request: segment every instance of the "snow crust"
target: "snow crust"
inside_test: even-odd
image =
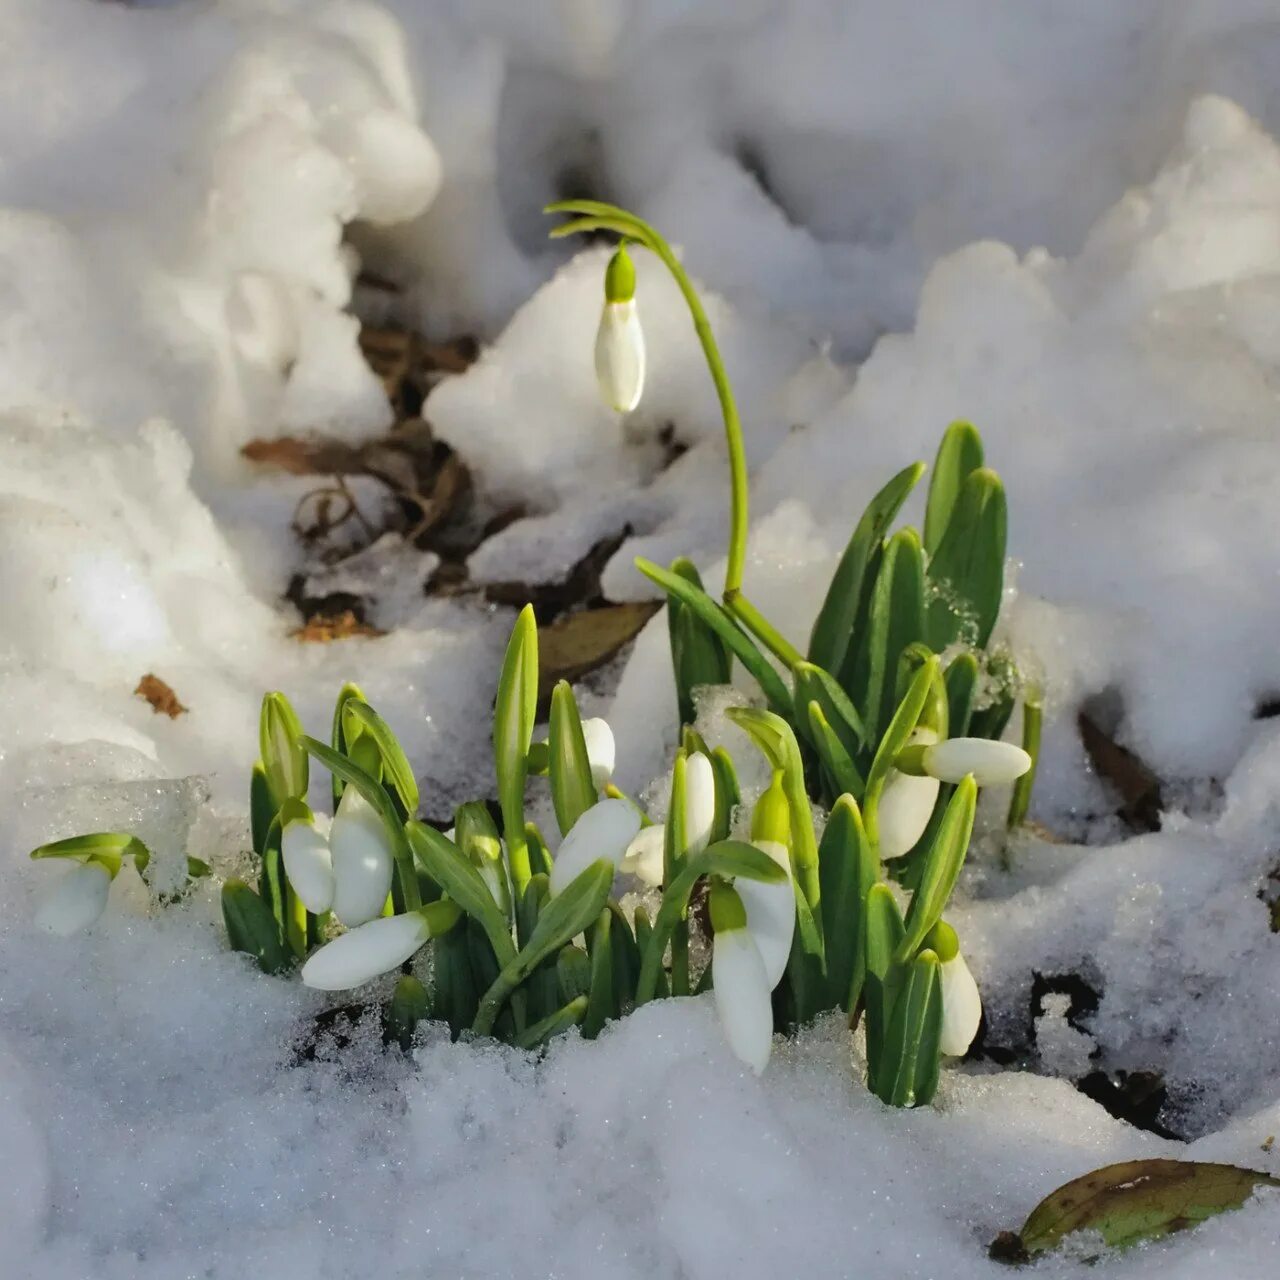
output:
[[[977,1],[853,7],[835,0],[672,3],[227,0],[138,8],[87,0],[0,0],[0,848],[8,873],[0,907],[0,1246],[4,1274],[41,1280],[381,1274],[997,1276],[985,1245],[1062,1181],[1108,1161],[1168,1153],[1280,1171],[1280,944],[1267,919],[1280,855],[1280,733],[1254,709],[1280,692],[1276,417],[1280,353],[1280,23],[1270,3],[1082,3],[996,10]],[[244,797],[262,691],[282,687],[319,732],[343,680],[358,680],[401,737],[437,810],[490,789],[486,723],[509,616],[420,592],[432,563],[389,544],[370,549],[328,588],[374,584],[385,638],[300,646],[280,597],[299,560],[287,526],[304,484],[255,475],[238,455],[245,441],[315,431],[357,442],[391,424],[381,386],[358,354],[356,313],[492,342],[476,366],[433,392],[424,413],[476,474],[482,505],[528,509],[471,560],[474,580],[557,580],[599,539],[631,529],[604,576],[614,599],[647,594],[631,558],[691,553],[715,584],[727,514],[718,410],[677,293],[652,262],[636,255],[650,366],[646,400],[622,423],[597,404],[591,360],[605,251],[545,241],[543,202],[582,191],[630,204],[668,233],[699,283],[741,401],[754,480],[749,595],[801,644],[836,557],[867,497],[960,415],[976,421],[1009,490],[1013,578],[1004,637],[1046,683],[1050,714],[1035,817],[1079,844],[1026,835],[1004,848],[994,795],[952,916],[986,1000],[989,1042],[1011,1050],[1020,1069],[949,1068],[937,1109],[896,1115],[867,1095],[839,1026],[819,1024],[754,1080],[728,1055],[708,1000],[657,1003],[590,1044],[559,1042],[544,1059],[425,1035],[412,1061],[382,1052],[376,1026],[302,1053],[320,997],[225,952],[211,886],[164,910],[125,872],[98,927],[70,943],[38,935],[30,916],[50,870],[24,860],[37,842],[104,826],[136,830],[157,853],[157,888],[176,885],[187,852],[230,874],[245,867]],[[1184,1235],[1089,1268],[1098,1277],[1272,1276],[1280,1235],[1274,1196]],[[676,725],[662,616],[634,646],[609,707],[623,786],[661,797]],[[1080,748],[1074,713],[1085,703],[1113,708],[1112,730],[1171,782],[1162,832],[1126,839]],[[1178,1144],[1114,1120],[1068,1083],[1087,1070],[1162,1072]],[[763,780],[720,690],[707,695],[701,726],[738,756],[748,791]],[[148,670],[169,682],[190,712],[170,722],[131,692]],[[1085,1013],[1059,991],[1033,1003],[1033,978],[1082,977],[1099,997]],[[355,288],[360,264],[402,287],[392,304]],[[1036,1275],[1086,1275],[1078,1256],[1040,1263]]]

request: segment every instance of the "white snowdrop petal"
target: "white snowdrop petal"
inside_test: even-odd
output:
[[[715,1001],[727,1042],[734,1054],[758,1075],[764,1070],[771,1052],[773,1025],[770,991],[760,951],[746,930],[736,929],[714,935],[712,964]]]
[[[429,937],[429,925],[419,913],[412,913],[375,919],[347,932],[319,949],[308,959],[301,972],[303,984],[316,989],[334,991],[354,988],[396,968],[415,953]]]
[[[606,799],[593,806],[582,815],[566,835],[555,857],[550,879],[550,890],[553,895],[559,893],[593,862],[603,857],[618,866],[640,827],[640,815],[628,802],[618,799]]]
[[[1030,755],[1020,747],[1010,743],[976,738],[948,739],[927,748],[924,754],[924,767],[931,776],[947,783],[957,783],[971,773],[979,786],[995,786],[1011,783],[1028,771],[1032,764]]]
[[[342,922],[351,929],[381,915],[391,889],[394,864],[389,832],[376,812],[354,786],[344,788],[343,796],[332,822],[330,837],[334,883],[332,909]]]
[[[982,1011],[981,996],[977,985],[962,955],[958,952],[952,959],[941,964],[940,971],[943,1019],[940,1043],[942,1053],[949,1056],[961,1056],[967,1052],[978,1030]]]
[[[307,910],[315,914],[321,914],[332,909],[334,894],[334,876],[329,843],[324,834],[313,825],[304,821],[293,821],[286,826],[281,836],[281,848],[286,875],[290,885]]]
[[[602,718],[596,717],[582,721],[582,725],[593,782],[598,791],[602,789],[612,780],[616,757],[614,736],[608,722]]]
[[[618,412],[631,412],[639,402],[643,391],[646,358],[644,339],[634,299],[625,302],[605,303],[595,343],[595,366],[601,395],[605,403]]]
[[[775,883],[766,883],[741,877],[735,878],[734,885],[746,911],[748,932],[755,943],[763,960],[768,987],[771,992],[782,978],[790,955],[796,919],[795,889],[790,874],[789,854],[783,845],[769,841],[755,841],[756,845],[789,873],[786,879]]]
[[[881,794],[877,810],[880,856],[886,860],[904,856],[913,848],[925,831],[939,792],[939,781],[936,777],[907,775],[891,768]],[[937,741],[936,732],[926,729],[916,729],[910,736],[907,744],[929,746]]]
[[[44,899],[35,916],[36,926],[47,932],[62,937],[68,937],[87,928],[97,920],[105,908],[109,892],[111,877],[104,867],[95,862],[75,866],[66,872]]]
[[[657,824],[641,828],[628,846],[619,868],[623,873],[633,875],[650,887],[656,887],[662,884],[664,875],[665,826]]]
[[[708,757],[699,751],[688,755],[686,763],[685,784],[685,817],[686,853],[691,855],[702,851],[708,845],[715,818],[715,777],[714,770]]]

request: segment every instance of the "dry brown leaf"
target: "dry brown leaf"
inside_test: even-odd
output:
[[[544,698],[559,679],[575,681],[606,663],[637,635],[644,625],[661,607],[660,602],[643,601],[619,603],[565,615],[539,633],[539,696]]]
[[[1160,830],[1163,801],[1160,779],[1134,752],[1115,742],[1085,711],[1078,715],[1078,726],[1082,742],[1096,771],[1116,788],[1122,801],[1119,816],[1134,832],[1152,832]]]
[[[150,705],[155,713],[167,715],[172,720],[188,712],[188,708],[181,703],[174,691],[167,683],[152,673],[147,673],[140,680],[134,692],[136,696],[144,698]]]
[[[326,643],[355,637],[376,638],[386,633],[359,619],[353,611],[348,609],[331,616],[318,615],[310,619],[302,626],[289,633],[291,638],[308,643]]]

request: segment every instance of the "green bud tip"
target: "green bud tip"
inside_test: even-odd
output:
[[[944,921],[940,919],[925,937],[924,946],[934,952],[941,963],[946,963],[954,959],[960,952],[958,936],[954,928]]]
[[[624,245],[620,245],[611,258],[606,270],[604,285],[606,302],[612,304],[629,302],[634,298],[636,281],[634,265]]]
[[[713,932],[717,934],[745,929],[747,922],[745,908],[740,897],[732,887],[722,882],[712,885],[709,895],[709,908]]]
[[[751,829],[752,840],[772,842],[790,847],[790,807],[785,794],[782,770],[774,770],[771,782],[757,802],[753,811]]]

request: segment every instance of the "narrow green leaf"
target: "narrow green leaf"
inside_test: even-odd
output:
[[[828,724],[835,732],[846,754],[854,758],[867,743],[867,732],[855,707],[843,689],[830,673],[811,663],[798,663],[793,671],[794,685],[793,696],[795,723],[801,727],[807,724],[809,703],[817,702]]]
[[[808,651],[810,661],[828,671],[841,672],[853,637],[860,603],[865,599],[870,582],[868,570],[892,521],[925,469],[925,464],[916,462],[897,474],[872,498],[858,523],[840,560],[814,624]]]
[[[250,782],[250,806],[251,838],[254,851],[260,858],[264,850],[267,833],[279,807],[274,800],[264,767],[260,760],[254,764]]]
[[[455,1039],[470,1027],[476,1015],[480,994],[472,968],[468,930],[454,929],[431,942],[432,954],[431,980],[432,984],[432,1005],[435,1015],[448,1023]]]
[[[963,420],[951,424],[943,436],[934,465],[928,495],[924,528],[924,548],[930,556],[934,555],[948,525],[959,494],[970,473],[983,465],[984,453],[981,438],[975,427]]]
[[[741,795],[735,767],[729,753],[722,747],[716,747],[708,755],[715,776],[716,790],[716,815],[712,830],[711,844],[727,839],[730,835],[733,813],[741,802]]]
[[[500,909],[482,875],[461,850],[440,832],[416,820],[411,820],[405,828],[414,858],[428,874],[458,906],[480,925],[488,938],[500,965],[504,966],[515,958],[515,950],[506,913]]]
[[[964,652],[953,658],[946,670],[944,679],[948,702],[948,736],[957,737],[970,736],[970,726],[979,670],[977,661],[972,653]]]
[[[549,747],[549,777],[554,808],[561,833],[566,834],[581,816],[596,803],[598,796],[593,782],[585,738],[578,708],[570,685],[562,679],[554,687],[550,704]]]
[[[942,916],[964,862],[970,841],[976,808],[977,786],[970,774],[957,785],[941,821],[936,837],[925,858],[919,887],[912,898],[904,925],[904,936],[894,957],[905,964]]]
[[[908,968],[903,988],[894,1005],[885,1044],[885,1066],[881,1078],[881,1099],[897,1107],[910,1107],[925,1102],[916,1096],[916,1077],[922,1074],[927,1084],[931,1076],[928,1067],[921,1071],[922,1058],[927,1052],[930,1039],[930,1023],[936,1021],[940,1031],[941,1007],[937,956],[931,951],[925,950],[915,957]],[[936,1069],[933,1076],[936,1088]]]
[[[588,999],[584,996],[580,996],[557,1011],[515,1036],[516,1047],[527,1050],[537,1049],[557,1035],[580,1023],[588,1010]]]
[[[1024,695],[1022,745],[1032,759],[1031,768],[1015,782],[1008,815],[1007,824],[1010,829],[1020,826],[1026,818],[1037,771],[1041,742],[1042,720],[1042,707],[1041,694],[1038,687],[1029,687]]]
[[[587,1010],[582,1025],[583,1039],[595,1039],[607,1021],[619,1017],[620,1010],[616,997],[613,967],[613,949],[611,941],[613,914],[607,909],[601,912],[592,931],[590,946],[591,951]]]
[[[221,894],[222,911],[229,942],[232,949],[254,956],[264,973],[280,974],[292,967],[293,957],[280,935],[276,920],[269,908],[253,890],[241,880],[231,879],[224,884]]]
[[[929,565],[929,578],[932,590],[928,611],[927,637],[932,649],[940,651],[959,639],[979,648],[986,647],[998,617],[1002,597],[1007,535],[1007,503],[1000,476],[986,467],[972,471],[962,486],[950,520]]]
[[[902,651],[925,637],[925,617],[924,562],[918,535],[914,529],[906,528],[895,533],[886,546],[882,563],[874,585],[868,623],[869,660],[866,686],[860,699],[855,698],[872,741],[876,740],[890,720],[897,698],[897,678]]]
[[[865,924],[866,972],[864,982],[864,996],[866,1011],[866,1043],[868,1063],[868,1086],[881,1097],[881,1084],[887,1059],[886,1046],[889,1023],[898,990],[904,975],[903,968],[892,961],[903,934],[903,920],[892,891],[885,883],[872,885],[865,899]]]
[[[586,868],[561,892],[549,900],[539,915],[531,935],[514,960],[505,966],[498,979],[484,996],[473,1027],[477,1034],[489,1034],[498,1011],[513,990],[547,958],[589,927],[606,904],[614,875],[614,865],[606,859],[599,859]]]
[[[863,780],[840,739],[827,720],[818,702],[814,700],[808,704],[808,720],[815,748],[824,769],[834,785],[836,794],[848,793],[856,797],[862,795],[864,790]]]
[[[833,807],[819,847],[826,966],[830,1007],[838,1007],[851,1014],[861,997],[866,970],[866,898],[879,876],[879,861],[864,828],[858,806],[851,795],[842,795]]]
[[[381,761],[383,778],[392,788],[401,802],[406,817],[412,817],[417,811],[420,799],[417,780],[398,740],[388,725],[368,703],[351,697],[345,704],[343,712],[344,734],[348,742],[363,734],[368,735],[377,746]]]
[[[791,706],[790,695],[783,680],[771,663],[715,600],[680,575],[671,573],[644,559],[637,559],[636,567],[665,591],[669,597],[674,596],[714,633],[743,665],[760,686],[770,704],[782,714],[788,714]]]
[[[527,762],[535,720],[538,678],[538,646],[536,621],[531,606],[526,606],[518,616],[505,656],[495,703],[494,746],[499,799],[512,878],[517,894],[522,894],[531,874],[525,831],[524,802]]]
[[[588,995],[591,989],[592,979],[592,961],[588,953],[578,946],[570,944],[562,948],[556,960],[556,970],[561,1004],[566,1003],[580,995]]]
[[[675,596],[668,596],[668,632],[677,692],[679,717],[681,725],[691,724],[697,715],[692,691],[699,686],[727,684],[731,674],[731,655],[717,635]],[[683,578],[699,591],[703,590],[703,583],[696,567],[691,560],[681,557],[672,562],[668,571]]]

